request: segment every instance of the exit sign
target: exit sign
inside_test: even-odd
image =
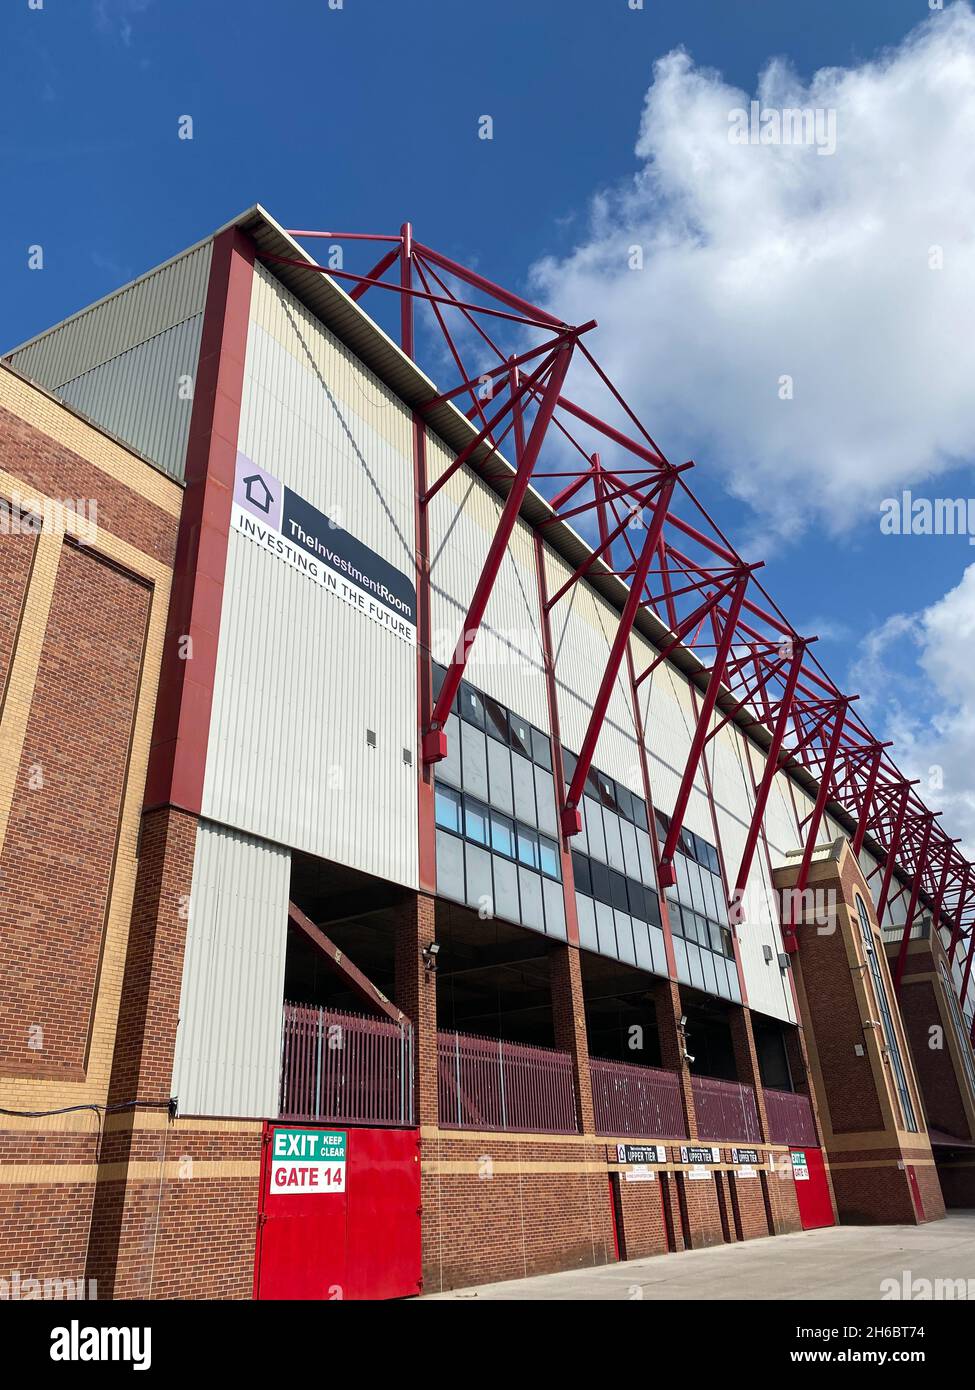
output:
[[[293,1129],[276,1129],[273,1134],[269,1182],[269,1193],[273,1195],[324,1195],[344,1193],[346,1181],[347,1133],[325,1130]]]

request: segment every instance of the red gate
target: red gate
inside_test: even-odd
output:
[[[803,1149],[792,1148],[791,1156],[800,1217],[803,1229],[814,1229],[835,1224],[833,1210],[823,1156],[821,1149],[808,1147]]]
[[[255,1295],[256,1299],[347,1300],[378,1300],[415,1295],[421,1288],[420,1181],[419,1131],[415,1129],[337,1129],[321,1126],[265,1124],[260,1207],[255,1258]]]

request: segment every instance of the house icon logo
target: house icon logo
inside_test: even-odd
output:
[[[242,479],[247,502],[253,507],[266,514],[270,512],[271,505],[275,500],[263,476],[257,472]]]

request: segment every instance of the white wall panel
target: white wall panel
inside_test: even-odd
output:
[[[619,614],[583,581],[575,584],[556,604],[549,615],[555,663],[562,743],[576,754],[580,751],[618,626]],[[643,788],[625,658],[615,683],[593,757],[594,766],[642,796]],[[573,573],[568,563],[545,547],[546,580],[549,594],[553,596]]]
[[[221,822],[409,886],[417,886],[416,649],[334,598],[237,532],[230,533],[204,796],[204,814]],[[406,419],[406,407],[383,394],[369,372],[338,347],[328,334],[285,302],[292,298],[261,271],[254,276],[253,314],[274,317],[276,336],[251,319],[239,442],[244,452],[414,580],[412,458],[394,443],[393,412]],[[367,744],[367,729],[375,733],[375,747]]]
[[[544,670],[534,542],[530,527],[519,521],[509,542],[479,631],[469,655],[466,676],[474,685],[547,733],[551,732]],[[472,474],[462,468],[440,490],[428,507],[431,588],[431,648],[436,659],[446,666],[453,654],[502,509],[502,499]],[[427,432],[427,464],[430,483],[440,476],[453,457],[438,439]]]
[[[198,827],[172,1083],[182,1114],[263,1117],[277,1116],[290,863],[288,850],[202,821]]]
[[[689,686],[681,674],[666,662],[662,662],[639,687],[640,707],[648,756],[650,782],[655,806],[669,814],[673,809],[689,753],[697,718]],[[712,843],[714,832],[703,775],[699,768],[684,817],[684,825]],[[658,654],[641,634],[634,633],[631,640],[637,676],[649,667]]]

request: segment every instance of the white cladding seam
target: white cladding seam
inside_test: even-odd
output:
[[[198,826],[182,981],[172,1087],[182,1113],[256,1118],[277,1114],[291,852],[286,849],[202,820]]]
[[[574,585],[551,609],[550,621],[562,744],[577,755],[581,750],[620,617],[616,610],[583,581]],[[621,782],[636,794],[643,796],[642,776],[627,671],[624,661],[614,685],[594,753],[593,766]],[[573,573],[567,562],[546,546],[544,552],[548,595],[555,595]]]
[[[418,886],[416,656],[412,646],[331,595],[251,540],[230,532],[203,801],[204,816],[413,888]],[[258,272],[254,282],[239,436],[240,450],[414,580],[412,459],[400,450],[411,438],[407,409],[322,328],[299,313],[300,305],[272,278]]]
[[[113,358],[57,388],[57,395],[67,404],[179,480],[183,478],[203,319],[200,313]]]
[[[490,596],[484,618],[470,652],[465,674],[470,683],[546,733],[551,733],[545,674],[533,533],[528,523],[518,520]],[[475,579],[481,570],[504,504],[490,488],[467,469],[461,469],[442,487],[428,508],[430,569],[431,649],[434,659],[447,666],[452,658],[473,593]],[[439,439],[427,431],[428,483],[434,482],[454,458]]]
[[[10,353],[9,361],[17,369],[179,480],[184,476],[186,448],[213,242],[208,241],[84,310]]]

